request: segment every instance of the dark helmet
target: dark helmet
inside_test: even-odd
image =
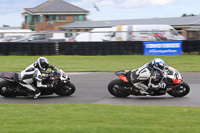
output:
[[[162,70],[164,69],[166,65],[163,59],[159,58],[155,58],[152,62],[152,64],[155,69]]]
[[[49,66],[49,62],[47,58],[43,57],[39,57],[37,61],[37,63],[40,69],[46,71],[47,70]]]

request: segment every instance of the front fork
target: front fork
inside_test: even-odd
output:
[[[64,86],[69,84],[70,82],[70,80],[64,80],[62,81],[61,80],[53,82],[54,89],[55,88],[58,86]]]

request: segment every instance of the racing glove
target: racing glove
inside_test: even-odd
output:
[[[165,88],[166,86],[167,85],[163,82],[161,83],[159,83],[159,88]]]
[[[53,65],[49,65],[49,69],[50,68],[53,70],[55,70],[55,66]]]

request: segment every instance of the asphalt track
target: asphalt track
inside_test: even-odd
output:
[[[102,104],[125,105],[153,105],[176,106],[190,106],[199,107],[200,105],[200,73],[182,73],[183,78],[184,76],[184,81],[188,83],[189,84],[191,89],[189,94],[187,96],[179,98],[175,98],[167,94],[162,96],[154,96],[156,97],[148,96],[130,96],[126,98],[118,98],[111,96],[107,90],[107,86],[110,81],[114,79],[117,79],[118,77],[112,73],[108,72],[86,72],[84,73],[68,73],[68,74],[71,79],[71,83],[72,81],[75,85],[77,89],[75,93],[71,96],[65,97],[60,97],[55,95],[47,96],[42,96],[38,99],[33,99],[28,97],[6,98],[0,96],[0,103],[3,104]]]

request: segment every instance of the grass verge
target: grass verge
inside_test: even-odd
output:
[[[137,68],[148,62],[153,60],[156,57],[162,58],[168,65],[173,67],[180,71],[181,72],[200,72],[200,56],[196,55],[192,55],[172,56],[155,56],[133,55],[114,55],[112,56],[46,56],[49,60],[50,64],[53,64],[59,68],[60,68],[67,72],[78,72],[91,71],[106,72],[110,72],[127,69],[128,70],[132,70]],[[1,63],[0,64],[0,72],[2,72],[13,71],[18,72],[22,70],[35,61],[36,61],[39,56],[0,56]]]
[[[46,105],[14,105],[0,104],[0,132],[5,133],[72,133],[127,133],[131,132],[138,133],[167,133],[171,132],[176,133],[199,133],[200,131],[199,127],[200,123],[200,107],[187,107],[153,106],[142,106],[120,105]],[[158,57],[163,58],[168,65],[176,68],[181,72],[200,72],[200,56],[185,55],[183,56],[154,56],[132,55],[118,55],[116,56],[44,56],[49,59],[50,63],[68,72],[87,71],[106,71],[111,72],[124,69],[132,70],[141,66],[147,62],[153,60],[153,58]],[[0,72],[14,71],[19,72],[32,63],[40,56],[0,56],[1,63],[0,64]]]
[[[199,127],[200,123],[200,107],[185,107],[163,106],[143,106],[121,105],[58,105],[7,105],[3,104],[5,105],[0,105],[0,132],[5,133],[167,133],[171,132],[176,133],[199,133],[200,131]]]

